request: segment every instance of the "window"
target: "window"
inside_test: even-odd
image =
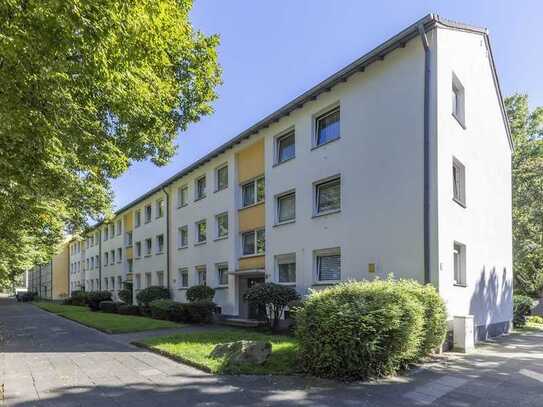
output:
[[[148,205],[144,207],[145,213],[145,223],[149,223],[151,221],[152,215],[152,209],[151,205]]]
[[[163,234],[156,236],[157,248],[157,254],[159,254],[163,252],[164,246],[164,236]]]
[[[141,288],[141,276],[140,274],[136,274],[135,277],[135,288],[136,290],[140,290]]]
[[[89,269],[90,261],[90,259],[86,259],[86,269]]]
[[[246,256],[251,255],[259,255],[264,254],[265,250],[265,233],[264,228],[256,231],[246,232],[242,234],[242,255]]]
[[[216,265],[218,286],[227,286],[228,284],[228,264],[226,263],[221,263]]]
[[[91,266],[89,267],[92,269],[94,269],[94,261],[95,261],[94,257],[91,257],[90,262]]]
[[[108,240],[108,227],[106,226],[103,230],[103,234],[104,238],[103,240],[106,241]]]
[[[465,93],[464,88],[457,76],[453,72],[452,85],[452,114],[457,120],[464,129],[465,127]]]
[[[157,285],[161,287],[164,287],[164,272],[162,271],[158,271],[157,274]]]
[[[179,277],[178,288],[188,288],[189,284],[189,275],[188,268],[180,268],[178,271]]]
[[[164,213],[164,201],[163,199],[159,199],[156,203],[156,217],[159,218],[163,217]]]
[[[114,277],[110,277],[111,286],[111,290],[115,290],[115,281]]]
[[[264,178],[262,177],[249,182],[242,185],[242,207],[246,207],[263,201],[265,197],[264,190]]]
[[[466,246],[460,243],[455,242],[453,249],[454,274],[454,285],[466,286]]]
[[[120,263],[122,262],[122,248],[118,248],[117,251],[117,262]]]
[[[295,134],[293,130],[287,134],[276,138],[276,165],[289,160],[295,158]]]
[[[105,252],[104,255],[104,265],[107,266],[108,264],[109,255],[108,252]]]
[[[178,208],[185,206],[188,204],[188,188],[187,186],[183,186],[178,189]]]
[[[178,230],[178,247],[180,248],[184,248],[188,246],[188,226],[186,225],[181,227]]]
[[[150,256],[152,251],[152,239],[149,238],[145,240],[146,244],[146,251],[145,255],[148,256]]]
[[[224,189],[228,187],[228,166],[226,165],[221,167],[216,170],[216,190],[219,191]]]
[[[296,283],[296,256],[293,252],[292,254],[288,254],[276,256],[276,260],[277,280],[280,283]]]
[[[315,251],[315,257],[316,277],[317,281],[325,282],[328,281],[339,281],[341,278],[341,257],[339,247],[334,249],[330,249]]]
[[[207,230],[206,220],[203,220],[196,223],[196,239],[197,243],[201,243],[206,242],[206,228]]]
[[[196,266],[197,277],[198,285],[206,285],[207,281],[206,268],[205,264],[201,266]]]
[[[339,107],[333,110],[322,115],[317,117],[315,126],[316,130],[315,145],[318,146],[322,145],[337,139],[340,137],[340,111]]]
[[[224,238],[228,236],[228,213],[223,213],[216,216],[217,234],[217,238]]]
[[[206,194],[206,178],[207,177],[203,176],[196,180],[195,187],[195,200],[197,200],[205,198]]]
[[[95,257],[95,261],[96,267],[99,267],[100,262],[100,258],[99,255],[96,255]]]
[[[289,222],[295,220],[295,192],[290,192],[277,197],[277,223]]]
[[[132,273],[133,271],[133,259],[127,259],[128,273]]]
[[[115,234],[115,224],[111,224],[110,227],[110,235],[109,237],[110,239],[114,238]]]
[[[117,278],[117,288],[118,290],[122,289],[122,278],[123,277],[119,276]]]
[[[146,273],[145,274],[145,280],[146,288],[152,286],[152,276],[150,272]]]
[[[133,243],[133,235],[132,231],[126,233],[126,245],[127,247],[131,247]]]
[[[453,200],[460,204],[462,206],[466,207],[465,184],[465,168],[463,164],[455,158],[453,158],[453,164],[452,168],[453,174]]]
[[[141,256],[142,252],[141,251],[141,241],[140,243],[139,241],[135,243],[136,258],[142,257]]]
[[[320,214],[332,211],[339,210],[341,202],[341,182],[339,177],[334,179],[320,183],[316,184],[315,189],[316,210],[316,214]]]
[[[115,251],[113,250],[111,250],[110,253],[111,264],[114,264],[115,262]]]
[[[141,224],[141,212],[139,209],[135,211],[135,227],[139,227]]]
[[[122,233],[122,220],[118,220],[117,223],[116,230],[117,236],[120,236]]]
[[[108,290],[109,288],[109,280],[106,276],[106,278],[104,278],[105,289]]]

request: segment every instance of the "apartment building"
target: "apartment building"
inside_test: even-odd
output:
[[[184,301],[187,287],[204,283],[216,289],[215,301],[225,315],[254,318],[257,311],[243,300],[243,294],[253,285],[268,281],[293,286],[302,294],[347,280],[383,278],[391,274],[435,285],[447,303],[449,316],[474,315],[477,339],[508,331],[512,318],[511,139],[487,30],[428,15],[120,210],[109,223],[97,225],[91,235],[95,236],[90,264],[74,252],[73,263],[80,262],[87,275],[72,274],[87,290],[108,289],[116,294],[124,281],[132,281],[136,291],[154,284],[168,287],[175,300]]]
[[[72,243],[70,243],[71,237],[68,237],[60,246],[57,252],[50,261],[43,264],[37,265],[28,270],[27,289],[29,292],[36,293],[43,298],[54,300],[59,300],[67,297],[71,291],[69,285],[72,279],[77,277],[71,275],[71,259],[72,255],[71,250]]]

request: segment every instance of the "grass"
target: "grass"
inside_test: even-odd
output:
[[[220,374],[292,374],[299,371],[297,364],[297,340],[292,337],[265,334],[241,329],[226,329],[214,331],[187,333],[151,338],[138,344],[156,352],[211,373]],[[216,344],[237,341],[240,340],[263,340],[272,342],[272,353],[269,358],[264,364],[259,366],[246,364],[235,367],[228,367],[224,358],[213,358],[209,356]]]
[[[36,302],[35,305],[45,310],[63,317],[80,323],[107,333],[121,333],[136,332],[168,328],[178,328],[184,325],[168,321],[157,320],[145,317],[125,315],[90,311],[89,307],[78,306],[62,305],[50,302]]]

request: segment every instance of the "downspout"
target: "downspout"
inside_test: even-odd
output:
[[[102,260],[103,262],[102,255],[102,232],[101,228],[98,228],[99,244],[99,257],[98,255],[99,260],[99,264],[98,268],[99,273],[99,277],[98,282],[99,280],[98,286],[98,290],[101,291],[102,273]]]
[[[170,218],[169,220],[170,210],[169,194],[165,187],[162,188],[162,189],[166,197],[166,236],[167,240],[166,247],[166,288],[170,291],[170,252],[169,248],[170,244]]]
[[[425,54],[424,83],[424,140],[423,144],[424,152],[424,185],[423,208],[423,217],[424,263],[424,283],[428,285],[431,281],[430,262],[430,195],[429,191],[430,185],[430,164],[429,160],[430,152],[430,110],[430,86],[431,64],[431,54],[428,40],[425,31],[424,24],[419,24],[418,28],[421,38]]]
[[[53,300],[53,262],[54,261],[50,260],[50,269],[51,275],[50,279],[51,287],[51,300]]]

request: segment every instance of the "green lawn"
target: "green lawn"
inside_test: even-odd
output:
[[[238,374],[291,374],[297,372],[297,343],[295,338],[284,336],[271,335],[240,329],[226,329],[215,331],[199,332],[151,338],[143,341],[141,345],[208,372],[219,374],[223,373]],[[272,342],[272,353],[268,360],[261,366],[249,365],[243,365],[238,368],[232,369],[227,368],[223,358],[215,359],[208,356],[216,344],[244,340],[264,340]]]
[[[135,332],[167,328],[176,328],[181,327],[184,325],[168,321],[157,320],[145,317],[124,315],[99,312],[93,312],[87,307],[64,305],[48,302],[36,302],[35,305],[45,310],[90,327],[109,333],[122,333]]]

